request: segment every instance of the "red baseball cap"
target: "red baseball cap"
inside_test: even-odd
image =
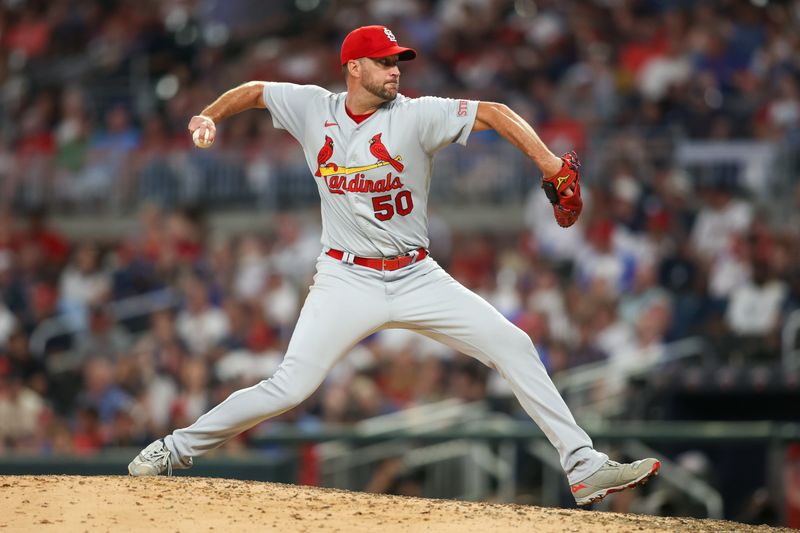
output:
[[[358,27],[349,33],[342,43],[341,52],[341,64],[344,65],[350,60],[363,57],[380,58],[397,54],[402,61],[414,59],[416,55],[416,51],[410,48],[398,46],[396,37],[388,28],[378,25]]]

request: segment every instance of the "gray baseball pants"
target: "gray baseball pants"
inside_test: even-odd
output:
[[[385,328],[407,328],[433,338],[496,369],[510,384],[520,404],[542,430],[560,455],[560,461],[570,483],[581,481],[599,469],[608,457],[594,449],[591,439],[578,425],[548,375],[529,336],[512,324],[487,302],[458,283],[430,257],[396,271],[379,271],[356,265],[348,265],[322,254],[318,261],[314,281],[303,307],[282,364],[271,378],[234,393],[187,428],[179,429],[165,438],[175,468],[188,467],[191,459],[219,446],[240,433],[269,418],[290,410],[312,394],[320,385],[335,362],[366,336]]]

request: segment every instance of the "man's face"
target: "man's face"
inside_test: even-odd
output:
[[[360,58],[362,75],[361,80],[362,86],[369,92],[385,101],[391,101],[395,99],[399,90],[399,81],[400,73],[398,65],[399,55],[394,55],[381,58]]]

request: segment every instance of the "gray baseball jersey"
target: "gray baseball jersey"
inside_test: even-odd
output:
[[[315,177],[321,198],[322,230],[321,242],[324,246],[367,257],[395,256],[429,245],[427,230],[427,204],[434,153],[450,143],[465,144],[474,123],[477,111],[477,101],[426,97],[414,99],[399,95],[358,125],[345,111],[346,93],[334,94],[318,86],[271,82],[265,84],[264,101],[271,113],[275,127],[287,130],[302,146],[309,168]]]

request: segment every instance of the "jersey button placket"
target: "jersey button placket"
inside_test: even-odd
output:
[[[373,211],[371,205],[371,197],[367,194],[362,193],[346,192],[345,196],[350,207],[351,213],[367,238],[374,244],[375,240],[375,236],[372,232],[369,223],[365,222],[373,216]],[[365,164],[358,156],[359,152],[354,147],[359,142],[357,138],[361,129],[361,125],[357,125],[349,139],[348,146],[348,150],[346,154],[346,165],[350,168]],[[348,180],[354,176],[347,175]]]

